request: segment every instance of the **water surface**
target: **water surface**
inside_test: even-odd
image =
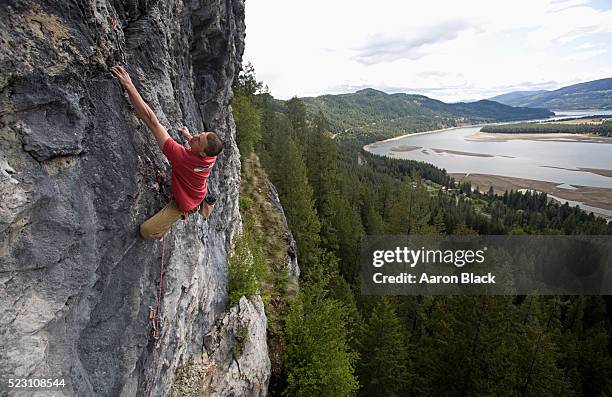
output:
[[[471,126],[406,136],[369,145],[365,148],[372,153],[393,157],[427,162],[444,169],[449,173],[474,173],[515,177],[557,183],[559,187],[571,190],[576,186],[589,186],[603,188],[612,188],[612,177],[579,169],[586,168],[605,170],[612,170],[612,144],[574,141],[539,141],[518,139],[503,141],[476,141],[469,137],[478,133],[481,127]],[[612,111],[594,111],[559,112],[555,118],[577,117],[598,114],[612,114]]]

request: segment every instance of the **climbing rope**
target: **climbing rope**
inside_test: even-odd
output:
[[[165,254],[165,250],[164,237],[161,238],[161,254],[160,277],[156,300],[157,306],[156,311],[153,307],[149,306],[149,318],[151,321],[151,330],[153,350],[153,354],[152,365],[149,372],[149,376],[147,378],[147,396],[150,397],[153,389],[153,383],[157,361],[157,350],[159,346],[159,324],[161,316],[161,305],[163,293],[164,258]]]
[[[162,248],[160,272],[160,282],[158,287],[157,302],[157,313],[155,323],[155,332],[156,330],[155,338],[155,347],[159,346],[158,345],[158,328],[160,317],[161,306],[161,302],[163,291],[163,285],[164,263],[164,256],[165,250],[164,243],[164,239],[162,236],[161,244]]]

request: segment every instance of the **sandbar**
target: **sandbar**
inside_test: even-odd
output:
[[[612,137],[601,137],[589,135],[565,133],[496,133],[479,132],[466,136],[465,139],[470,141],[503,142],[511,140],[549,141],[558,142],[578,142],[599,143],[612,144]]]
[[[495,157],[494,155],[482,153],[469,152],[452,150],[446,149],[441,149],[434,148],[430,149],[437,153],[444,153],[460,155],[466,156],[483,157]]]
[[[420,149],[422,148],[421,146],[403,145],[398,145],[400,146],[392,147],[390,150],[390,151],[395,152],[408,152]]]
[[[585,167],[578,167],[575,169],[562,167],[552,166],[542,166],[540,167],[551,168],[560,169],[572,171],[579,171],[588,172],[599,175],[607,177],[612,177],[612,170],[608,169],[591,168]]]

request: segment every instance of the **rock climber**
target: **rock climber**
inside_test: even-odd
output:
[[[140,232],[143,238],[162,238],[174,223],[180,219],[184,219],[199,208],[202,215],[207,218],[214,204],[214,198],[207,194],[207,179],[216,160],[216,156],[223,150],[224,143],[215,132],[202,132],[192,136],[184,126],[178,130],[189,143],[188,149],[175,141],[161,124],[153,111],[142,98],[132,82],[130,76],[122,66],[114,66],[110,70],[128,94],[135,111],[137,117],[143,121],[151,131],[163,153],[168,159],[172,167],[171,189],[172,197],[167,205],[140,226]]]

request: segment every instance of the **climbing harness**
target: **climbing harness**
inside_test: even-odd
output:
[[[161,315],[161,305],[163,293],[164,258],[165,254],[164,236],[161,239],[161,254],[160,277],[156,300],[157,308],[149,306],[149,319],[151,323],[151,330],[153,353],[152,365],[150,368],[149,374],[147,378],[147,396],[150,397],[152,392],[153,384],[157,361],[157,350],[160,344],[159,341],[159,331]]]

